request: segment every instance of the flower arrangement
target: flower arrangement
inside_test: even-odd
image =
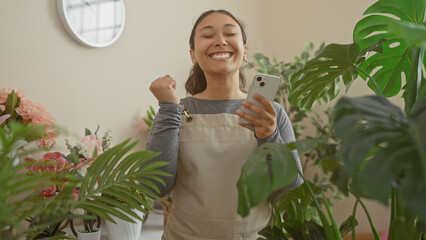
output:
[[[70,152],[65,158],[72,164],[75,164],[74,169],[75,174],[77,174],[77,177],[85,177],[89,168],[92,164],[102,153],[111,148],[112,144],[112,137],[110,134],[110,130],[106,131],[101,140],[97,134],[99,129],[99,126],[93,134],[89,129],[85,128],[85,136],[74,146],[71,145],[67,139],[66,142],[67,147]],[[84,231],[89,233],[96,231],[94,225],[97,219],[99,222],[99,219],[91,213],[81,208],[77,208],[70,211],[75,215],[88,215],[93,217],[87,219],[83,219]],[[74,200],[77,200],[80,192],[80,187],[77,187],[73,193]],[[94,187],[95,189],[99,186],[96,183]],[[102,194],[97,194],[98,197]]]
[[[56,144],[55,138],[58,133],[55,128],[53,119],[42,106],[25,100],[21,91],[14,89],[0,89],[0,161],[2,165],[0,169],[0,239],[17,239],[25,236],[27,240],[46,236],[52,239],[69,239],[61,229],[62,223],[77,218],[85,220],[91,220],[96,216],[115,223],[113,216],[125,221],[133,221],[126,213],[142,221],[142,219],[129,209],[136,209],[146,213],[150,207],[140,196],[156,199],[158,190],[145,187],[153,185],[153,181],[162,181],[158,176],[170,176],[156,169],[169,164],[165,162],[148,162],[160,153],[146,151],[131,151],[138,144],[128,139],[111,148],[111,138],[109,130],[101,139],[97,137],[97,131],[93,134],[87,129],[85,137],[73,146],[67,141],[69,154],[65,155],[60,152],[41,152],[49,149]],[[76,209],[84,209],[84,215],[76,215],[71,212]],[[37,146],[26,144],[37,140]],[[20,223],[25,220],[31,223],[27,226]],[[146,184],[142,186],[139,182]]]
[[[59,152],[48,152],[38,159],[31,157],[24,158],[24,162],[28,163],[27,170],[29,175],[36,174],[40,176],[52,176],[46,181],[41,182],[34,191],[35,195],[32,201],[35,203],[39,203],[44,200],[57,196],[66,186],[68,181],[68,176],[74,176],[77,178],[81,178],[85,177],[88,170],[92,163],[96,160],[98,156],[111,147],[112,139],[109,129],[100,140],[97,135],[99,127],[94,134],[88,129],[85,130],[85,136],[75,146],[71,146],[68,140],[66,140],[67,149],[71,152],[66,156]],[[62,221],[49,226],[43,233],[38,233],[37,237],[53,236],[58,233]],[[84,226],[86,232],[93,232],[96,217],[90,217],[83,220]],[[79,215],[94,215],[89,212],[80,208],[72,209],[70,214]],[[73,199],[75,202],[78,198],[80,186],[76,186],[73,190]],[[37,218],[30,218],[29,222],[37,222]],[[93,186],[96,190],[97,185]]]
[[[74,146],[70,145],[69,140],[66,140],[66,145],[70,153],[65,157],[70,163],[74,163],[76,165],[75,168],[82,177],[84,174],[96,158],[105,151],[111,147],[112,141],[111,131],[107,130],[101,140],[97,135],[99,129],[99,126],[93,134],[89,129],[85,128],[85,136]]]
[[[55,119],[47,112],[45,107],[26,98],[20,90],[9,88],[2,88],[0,91],[0,127],[8,126],[11,121],[16,121],[33,126],[42,126],[44,130],[43,136],[31,135],[27,136],[27,141],[34,141],[36,138],[36,145],[44,149],[49,149],[55,146],[58,133],[55,127]]]
[[[46,207],[45,205],[64,190],[68,191],[67,186],[71,172],[73,171],[74,164],[68,162],[60,152],[48,152],[38,159],[31,157],[24,158],[24,162],[26,163],[27,171],[27,176],[36,176],[43,180],[38,183],[34,189],[33,197],[29,199],[29,203],[35,206],[42,207]],[[33,237],[42,237],[61,236],[65,235],[65,232],[59,231],[64,220],[60,220],[49,224],[41,231],[34,230],[29,232],[30,239]],[[51,213],[46,216],[42,216],[38,214],[31,216],[26,219],[30,224],[32,226],[36,226],[45,220],[43,219],[55,218],[54,213]]]

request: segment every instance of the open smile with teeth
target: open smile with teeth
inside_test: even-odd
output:
[[[213,58],[211,59],[216,59],[218,60],[223,59],[227,59],[231,57],[232,55],[232,53],[228,52],[223,52],[219,53],[214,53],[209,55],[209,57]]]

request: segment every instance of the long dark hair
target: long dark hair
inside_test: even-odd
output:
[[[186,91],[192,95],[194,95],[203,91],[206,89],[207,84],[204,72],[198,64],[194,64],[190,71],[190,74],[186,82],[185,87]],[[230,17],[235,21],[236,21],[239,26],[241,30],[242,35],[243,43],[246,44],[247,40],[246,34],[244,29],[244,25],[238,20],[229,12],[225,10],[210,10],[201,14],[195,23],[193,27],[189,41],[189,43],[191,50],[194,50],[195,46],[194,42],[195,32],[198,25],[204,18],[213,13],[221,13],[226,15]],[[246,80],[241,67],[239,71],[240,85],[240,89],[244,88],[246,84]]]

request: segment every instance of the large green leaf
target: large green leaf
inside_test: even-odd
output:
[[[359,48],[357,44],[342,45],[338,44],[331,44],[326,46],[320,54],[306,63],[303,69],[292,75],[291,80],[291,88],[289,98],[289,102],[300,107],[300,108],[310,110],[319,99],[324,98],[328,101],[330,101],[336,97],[340,91],[338,85],[341,78],[347,90],[358,75],[355,64],[360,56]]]
[[[7,97],[6,104],[6,108],[5,113],[11,115],[9,120],[8,121],[12,120],[16,120],[17,116],[15,109],[19,106],[20,100],[14,90],[12,90],[12,91]]]
[[[295,181],[298,174],[298,169],[290,148],[283,144],[265,143],[256,149],[255,149],[247,161],[242,168],[240,178],[237,184],[239,194],[238,205],[238,213],[242,216],[247,216],[250,208],[255,206],[264,201],[269,197],[271,193],[284,187]]]
[[[407,29],[408,23],[423,25],[425,10],[425,0],[380,0],[371,6],[365,11],[364,15],[370,14],[359,21],[355,27],[353,35],[354,42],[359,44],[361,51],[369,47],[380,39],[385,39],[386,41],[383,45],[383,54],[375,54],[367,58],[360,68],[375,79],[383,95],[387,97],[394,96],[400,92],[402,84],[402,73],[408,76],[410,65],[410,49],[406,39],[413,39],[413,34],[423,36],[424,30],[411,28]],[[369,81],[368,86],[377,92],[371,81]],[[395,19],[399,19],[400,25],[395,25]],[[405,34],[408,30],[410,33],[410,38]],[[360,76],[366,79],[366,75],[363,74]]]
[[[415,46],[421,48],[426,49],[426,26],[424,25],[416,24],[408,22],[403,22],[396,21],[389,23],[389,32],[396,34],[403,37],[407,42],[409,47],[413,47]]]
[[[424,50],[418,47],[414,47],[412,51],[410,74],[407,79],[405,89],[403,96],[405,101],[405,112],[410,113],[414,106],[420,101],[424,98],[423,90],[425,83],[422,72],[424,52]]]
[[[318,147],[324,144],[324,138],[318,139],[308,139],[297,142],[292,142],[287,144],[265,143],[253,151],[247,161],[243,166],[241,170],[241,174],[237,184],[239,197],[238,202],[238,213],[242,216],[247,216],[251,208],[264,201],[273,193],[284,188],[296,180],[299,173],[294,157],[293,151],[297,149],[298,154],[302,154]]]
[[[426,121],[426,101],[421,102],[409,117],[400,109],[381,96],[365,96],[367,97],[352,98],[344,97],[336,104],[334,128],[338,137],[342,139],[340,152],[346,171],[353,179],[354,188],[365,197],[379,200],[383,203],[387,203],[391,187],[395,187],[400,190],[402,200],[408,209],[418,214],[421,218],[426,219],[426,174],[426,138],[425,131]],[[376,151],[372,158],[366,158],[371,151]]]

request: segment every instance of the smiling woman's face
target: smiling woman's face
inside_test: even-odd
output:
[[[242,33],[238,23],[230,17],[222,13],[212,13],[204,18],[198,25],[195,30],[194,41],[194,49],[190,51],[193,63],[199,64],[199,65],[206,75],[226,74],[225,75],[238,73],[246,53],[246,46],[243,42]]]

